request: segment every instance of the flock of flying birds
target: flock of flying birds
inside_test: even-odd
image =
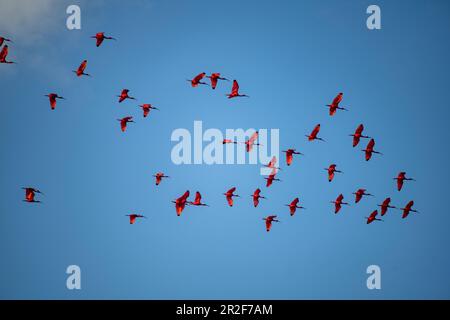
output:
[[[357,146],[361,139],[370,139],[366,147],[362,150],[365,154],[365,160],[369,161],[373,154],[382,154],[378,151],[374,150],[375,140],[369,136],[363,135],[364,127],[361,123],[351,135],[353,139],[353,147]],[[215,89],[219,81],[231,81],[217,73],[213,73],[209,76],[202,72],[189,81],[193,88],[203,85],[210,86]],[[187,205],[194,206],[209,206],[202,202],[201,192],[196,192],[194,201],[188,201],[190,193],[188,189],[183,195],[173,201],[177,215],[180,216]],[[385,215],[389,208],[403,211],[402,218],[406,218],[410,212],[419,212],[413,209],[414,201],[409,201],[402,209],[391,205],[391,198],[387,197],[379,206],[381,216]],[[277,167],[277,159],[275,155],[265,167],[272,169],[266,180],[266,188],[270,187],[274,181],[282,181],[275,176],[281,168]],[[11,40],[0,36],[0,64],[12,64],[17,62],[7,61],[8,51],[7,43],[12,43]],[[339,93],[330,104],[326,105],[329,109],[329,115],[334,116],[338,110],[349,110],[340,105],[343,98],[343,93]],[[258,146],[258,130],[247,141],[243,142],[234,141],[229,139],[224,139],[223,144],[236,143],[245,143],[247,152],[251,152],[254,146]],[[35,199],[37,194],[43,194],[40,190],[33,187],[24,187],[25,193],[25,202],[32,203],[39,203],[42,201]],[[231,92],[226,95],[229,99],[239,97],[249,97],[248,95],[239,93],[239,83],[233,79]],[[401,191],[405,181],[414,181],[414,179],[406,176],[406,172],[402,171],[395,178],[397,185],[397,190]],[[234,197],[240,197],[236,192],[236,186],[223,193],[230,208],[234,203]],[[333,202],[335,215],[339,213],[343,205],[349,205],[344,199],[343,193],[339,195]],[[289,167],[293,162],[294,155],[303,155],[292,147],[283,151],[286,155],[286,163]],[[326,141],[318,135],[322,126],[318,123],[307,137],[310,142],[315,140]],[[45,95],[49,100],[51,110],[56,109],[57,99],[65,99],[57,93],[50,93]],[[104,40],[116,40],[115,38],[107,36],[102,31],[91,37],[96,39],[96,46],[100,47]],[[85,73],[88,61],[84,59],[77,69],[73,71],[77,77],[92,75]],[[306,209],[299,205],[299,198],[295,198],[290,204],[286,204],[289,208],[290,216],[294,216],[297,209]],[[326,169],[328,176],[328,181],[332,182],[336,173],[341,173],[336,164],[332,164]],[[261,193],[261,189],[257,188],[251,196],[253,200],[254,207],[258,207],[260,199],[266,199]],[[120,129],[125,133],[128,123],[134,122],[132,115],[118,119],[120,123]],[[364,196],[374,196],[361,187],[355,193],[355,203],[359,203]],[[264,218],[267,233],[269,232],[273,222],[279,222],[276,215],[270,215]],[[138,106],[142,109],[144,118],[148,116],[151,110],[160,110],[150,104],[146,103]],[[128,99],[137,100],[129,95],[128,89],[123,89],[118,97],[119,104]],[[378,217],[378,210],[374,210],[367,218],[367,224],[377,221],[384,221]],[[154,175],[156,187],[160,184],[162,180],[169,177],[162,172],[158,172]],[[128,215],[130,224],[134,224],[138,218],[145,218],[144,215],[132,213]],[[210,84],[204,82],[204,78],[209,78]]]

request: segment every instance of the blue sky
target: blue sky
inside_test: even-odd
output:
[[[447,145],[449,51],[450,5],[445,1],[378,1],[382,14],[382,30],[369,31],[366,27],[368,1],[229,1],[220,4],[209,1],[130,1],[127,5],[119,1],[67,1],[13,2],[2,0],[0,4],[0,34],[13,38],[9,58],[18,65],[0,65],[1,107],[0,152],[0,298],[45,299],[251,299],[413,299],[450,298],[449,216],[446,204],[449,156]],[[279,128],[281,149],[294,147],[305,154],[278,175],[283,180],[267,189],[256,165],[174,165],[170,159],[172,131],[179,128],[193,129],[194,120],[202,120],[204,129]],[[215,92],[206,87],[192,89],[185,80],[201,72],[216,72],[239,81],[242,92],[250,95],[250,99],[225,99],[231,84],[220,82]],[[365,218],[388,195],[398,207],[413,199],[419,212],[402,221],[400,211],[389,211],[383,222],[366,225]],[[376,138],[376,148],[385,154],[365,163],[360,147],[353,149],[349,135],[362,122],[366,133]],[[188,208],[178,218],[171,201],[187,190],[200,190],[209,208]],[[363,186],[375,195],[334,215],[331,201],[341,193],[352,203],[352,192]],[[82,30],[67,31],[65,8],[72,3],[81,6]],[[367,290],[365,269],[373,263],[382,267],[382,290]],[[65,269],[72,264],[81,266],[82,290],[67,291]],[[41,206],[22,203],[24,185],[36,186],[45,193]],[[348,111],[329,117],[325,106],[342,90]],[[392,179],[400,170],[417,179],[398,192]],[[307,143],[305,136],[318,123],[322,124],[321,135],[328,143]],[[333,162],[345,172],[329,184],[323,169]],[[106,41],[99,49],[89,37],[99,31],[118,38],[118,42]],[[44,95],[54,91],[67,98],[52,112]],[[241,197],[231,209],[221,194],[234,185]],[[291,218],[285,205],[297,196],[306,208]],[[72,72],[84,58],[89,60],[87,71],[93,78],[76,78]],[[144,120],[136,104],[149,102],[161,108]],[[136,120],[123,135],[116,118],[133,114]],[[117,104],[116,94],[125,87],[139,100]],[[262,217],[277,213],[281,221],[267,234]],[[267,198],[255,210],[249,196],[258,186]],[[125,213],[140,212],[149,218],[129,226]],[[156,188],[152,175],[160,170],[172,177]]]

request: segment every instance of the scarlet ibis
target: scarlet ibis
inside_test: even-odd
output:
[[[54,93],[50,93],[46,95],[45,96],[49,98],[50,105],[52,110],[54,110],[56,106],[56,99],[65,99],[64,97],[57,95],[59,94]]]
[[[191,80],[188,80],[186,81],[190,82],[192,87],[197,87],[199,84],[204,85],[209,85],[206,83],[201,81],[206,75],[206,73],[204,71],[196,76]]]
[[[374,221],[384,221],[381,219],[375,217],[378,215],[378,210],[374,210],[370,215],[370,216],[365,218],[367,218],[367,224],[369,224],[373,222]]]
[[[202,196],[201,196],[200,192],[197,191],[195,196],[195,200],[188,203],[195,206],[209,206],[206,204],[201,202],[201,200]]]
[[[229,81],[229,79],[223,77],[222,78],[220,73],[212,73],[211,76],[207,76],[209,79],[210,77],[211,85],[212,89],[215,89],[217,84],[218,80],[222,80]]]
[[[258,187],[254,192],[252,196],[253,200],[254,207],[257,207],[259,203],[259,199],[266,199],[265,197],[260,195],[261,190]]]
[[[116,40],[115,38],[107,36],[104,35],[104,32],[99,32],[95,35],[90,37],[96,39],[96,46],[99,47],[105,39],[110,40]]]
[[[0,47],[2,46],[4,42],[13,42],[9,39],[5,38],[1,36],[0,37]]]
[[[22,189],[26,190],[25,191],[25,198],[23,201],[31,203],[41,203],[41,201],[37,200],[35,200],[35,194],[37,193],[41,194],[43,193],[39,190],[32,187],[23,187]]]
[[[321,138],[317,137],[318,134],[320,130],[321,126],[320,124],[317,124],[314,128],[310,134],[311,135],[306,135],[307,139],[308,137],[308,141],[318,140],[326,142],[325,141],[325,140]]]
[[[249,97],[248,95],[244,94],[239,94],[239,85],[237,81],[235,80],[233,80],[233,84],[231,93],[227,95],[229,99],[237,97]]]
[[[286,153],[286,162],[289,167],[292,163],[293,159],[293,155],[304,155],[301,153],[296,151],[296,149],[288,149],[282,152]]]
[[[277,174],[277,169],[273,168],[271,172],[268,177],[264,178],[265,179],[267,180],[266,187],[270,187],[271,184],[272,186],[273,181],[281,181],[280,179],[276,178],[275,179],[276,172]]]
[[[332,116],[336,113],[337,109],[341,110],[345,110],[348,111],[346,108],[338,106],[340,105],[338,104],[342,101],[343,95],[343,93],[341,92],[333,99],[332,103],[327,105],[329,108],[329,115]]]
[[[419,211],[412,209],[413,204],[414,206],[414,201],[410,200],[405,207],[400,209],[401,210],[403,210],[402,219],[406,218],[409,214],[411,212],[419,213]]]
[[[17,63],[12,61],[8,61],[6,60],[8,53],[8,45],[5,45],[0,52],[0,63],[11,64]]]
[[[119,103],[123,102],[126,99],[130,99],[135,100],[137,99],[128,95],[129,89],[124,89],[120,92],[122,93],[116,97],[119,97]]]
[[[84,72],[85,68],[86,70],[87,63],[88,61],[87,60],[83,60],[82,62],[76,71],[72,71],[79,77],[83,75],[87,76],[91,76],[91,75]]]
[[[281,222],[275,218],[277,218],[277,215],[271,215],[264,218],[262,219],[265,220],[266,226],[266,231],[269,232],[271,228],[272,224],[272,222]]]
[[[276,167],[277,160],[276,156],[273,156],[269,163],[266,165],[264,166],[272,169],[282,170],[280,169],[282,168]]]
[[[254,145],[258,145],[256,146],[262,145],[254,142],[257,140],[258,136],[258,131],[255,131],[250,138],[246,141],[245,140],[246,147],[246,151],[249,152],[251,151]]]
[[[373,153],[379,154],[382,155],[382,153],[374,150],[375,140],[372,138],[367,145],[365,149],[361,150],[365,152],[365,157],[366,161],[369,161],[371,158]]]
[[[299,200],[299,199],[297,196],[291,203],[285,206],[288,206],[290,211],[290,215],[293,216],[295,213],[297,208],[298,209],[307,209],[302,206],[298,206]]]
[[[188,198],[190,193],[188,189],[185,193],[174,201],[171,202],[175,203],[175,205],[177,216],[180,216],[185,207]]]
[[[327,168],[324,169],[327,170],[328,174],[328,181],[331,182],[333,180],[335,173],[342,173],[342,171],[336,169],[336,164],[332,164]]]
[[[117,119],[120,123],[122,132],[125,132],[128,123],[133,122],[134,124],[133,118],[132,116],[129,116],[125,117],[121,119]]]
[[[150,110],[154,109],[155,110],[159,110],[158,108],[154,107],[150,104],[141,104],[143,105],[138,106],[142,108],[143,112],[143,116],[144,118],[147,117],[150,112]]]
[[[170,177],[163,174],[165,173],[161,172],[159,172],[152,176],[155,177],[155,184],[158,186],[162,180],[163,178],[167,178]]]
[[[229,139],[223,139],[222,144],[237,144],[237,142],[235,141],[233,141]]]
[[[361,189],[363,188],[359,189],[355,192],[352,194],[355,194],[355,203],[357,203],[361,200],[363,196],[373,196],[372,194],[368,193],[366,193],[366,189]]]
[[[236,189],[236,187],[234,187],[230,189],[225,193],[224,194],[226,197],[228,203],[231,208],[233,205],[233,197],[240,197],[239,195],[235,194],[234,193]]]
[[[371,137],[363,135],[362,134],[364,128],[363,124],[360,124],[355,131],[354,134],[350,134],[350,136],[353,136],[353,147],[357,146],[361,138],[371,138]]]
[[[381,206],[380,204],[377,206],[381,207],[381,216],[384,216],[387,212],[388,208],[395,208],[397,207],[393,206],[390,205],[391,199],[392,198],[388,197],[382,202]]]
[[[343,204],[344,205],[349,205],[349,203],[343,202],[344,197],[341,193],[336,199],[337,200],[333,201],[330,202],[335,204],[335,214],[337,214],[340,210]]]
[[[146,218],[145,216],[138,214],[127,214],[129,215],[125,215],[129,217],[129,222],[130,224],[134,224],[135,223],[137,218]]]
[[[407,178],[406,176],[406,172],[400,172],[396,178],[392,178],[395,180],[397,180],[397,187],[398,191],[402,191],[401,190],[403,186],[404,181],[415,181],[415,179],[413,178]]]

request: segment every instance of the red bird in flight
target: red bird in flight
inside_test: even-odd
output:
[[[384,216],[389,208],[397,208],[394,206],[390,206],[391,198],[389,197],[385,199],[381,205],[377,205],[381,208],[381,216]]]
[[[375,217],[378,215],[378,211],[376,210],[372,212],[369,217],[365,217],[367,218],[367,224],[369,224],[373,222],[374,221],[384,221],[381,219]]]
[[[222,144],[237,144],[237,142],[235,141],[233,141],[229,139],[223,139]]]
[[[132,116],[129,116],[125,117],[121,119],[117,119],[120,123],[122,132],[125,132],[127,127],[127,124],[131,122],[133,122],[134,124],[133,118]]]
[[[343,94],[341,91],[333,100],[331,104],[327,105],[329,108],[329,115],[332,116],[336,113],[337,109],[342,110],[348,111],[346,108],[338,106],[340,105],[338,104],[342,101],[343,95]]]
[[[409,214],[411,212],[419,213],[419,211],[412,209],[413,204],[414,206],[414,201],[410,200],[405,207],[400,209],[401,210],[403,210],[402,219],[406,218]]]
[[[87,60],[83,60],[82,62],[76,71],[72,71],[79,77],[83,75],[88,76],[90,77],[91,75],[84,72],[85,68],[86,70],[87,63],[88,61]]]
[[[286,153],[286,162],[289,167],[292,163],[293,159],[293,155],[303,155],[302,153],[298,152],[294,149],[288,149],[282,152]]]
[[[96,39],[96,46],[99,47],[105,39],[110,40],[116,40],[115,38],[107,36],[104,35],[104,32],[99,32],[95,35],[90,37]]]
[[[127,214],[129,215],[125,215],[129,217],[129,222],[130,224],[134,224],[135,223],[137,218],[146,218],[145,216],[138,214]]]
[[[156,110],[160,110],[158,108],[154,107],[150,104],[141,104],[143,105],[138,106],[142,108],[143,112],[143,116],[144,118],[148,116],[148,115],[152,109]]]
[[[320,124],[317,124],[314,128],[310,134],[311,135],[306,135],[307,139],[308,137],[308,141],[319,140],[325,142],[325,140],[317,136],[320,130],[321,126]]]
[[[218,80],[222,80],[229,81],[229,79],[225,78],[220,76],[220,73],[212,73],[211,76],[207,76],[207,78],[210,78],[211,84],[212,89],[215,89],[218,82]]]
[[[353,147],[357,146],[358,145],[361,138],[370,138],[372,137],[362,135],[364,128],[363,124],[360,124],[355,131],[355,133],[354,134],[350,134],[350,136],[353,136]]]
[[[152,176],[155,177],[155,184],[158,186],[159,185],[163,178],[166,178],[170,177],[163,174],[165,173],[159,172]]]
[[[298,206],[299,200],[299,199],[297,196],[291,203],[285,206],[288,206],[290,211],[290,215],[293,216],[295,213],[297,208],[298,209],[307,209],[302,206]]]
[[[265,197],[260,195],[261,190],[258,187],[254,192],[252,196],[253,200],[254,207],[257,207],[259,203],[259,199],[266,199]]]
[[[190,192],[187,190],[182,196],[178,198],[174,201],[171,202],[175,203],[175,205],[177,216],[180,216],[186,205]]]
[[[8,45],[5,45],[0,52],[0,63],[11,64],[17,63],[12,61],[8,61],[6,60],[8,53]]]
[[[37,200],[35,200],[35,194],[37,193],[41,194],[43,193],[39,190],[31,187],[23,187],[22,189],[26,190],[25,191],[25,198],[23,201],[31,203],[41,203],[41,201]]]
[[[368,193],[366,193],[366,189],[361,189],[363,188],[359,189],[355,192],[352,194],[355,194],[355,203],[357,203],[361,200],[363,196],[373,196],[372,194]]]
[[[258,131],[255,131],[250,138],[246,141],[245,140],[246,147],[246,151],[249,152],[251,151],[254,145],[260,146],[261,144],[254,142],[257,140],[258,136]]]
[[[233,80],[233,84],[231,93],[227,95],[229,99],[237,97],[249,97],[248,95],[244,94],[239,94],[239,85],[237,81],[235,80]]]
[[[59,94],[54,93],[50,93],[46,95],[45,96],[49,98],[50,106],[51,106],[51,110],[54,110],[56,106],[57,99],[65,99],[64,97],[57,95]]]
[[[281,222],[275,218],[277,218],[277,215],[271,215],[265,218],[262,219],[265,220],[266,224],[266,231],[269,232],[271,228],[272,224],[272,222]]]
[[[336,169],[336,164],[332,164],[328,167],[330,168],[325,168],[325,169],[328,173],[328,181],[331,182],[333,180],[335,173],[344,173],[341,171]]]
[[[188,80],[186,81],[190,82],[192,87],[197,87],[199,84],[204,85],[209,85],[206,83],[201,81],[206,75],[206,73],[204,71],[196,76],[191,80]]]
[[[277,169],[273,168],[271,173],[270,173],[268,177],[264,178],[265,179],[267,180],[266,187],[270,187],[272,185],[273,181],[282,181],[279,179],[275,178],[275,176],[277,173]]]
[[[137,99],[128,95],[129,89],[124,89],[120,92],[122,93],[116,97],[120,97],[119,98],[118,102],[120,103],[124,101],[126,99],[130,99],[135,100]]]
[[[272,169],[282,170],[280,169],[282,168],[276,167],[277,160],[276,156],[273,156],[269,163],[266,165],[264,166]]]
[[[233,197],[240,197],[239,195],[235,194],[234,193],[236,189],[236,187],[234,187],[230,189],[225,193],[224,194],[226,197],[228,203],[231,208],[233,205]]]
[[[4,42],[12,42],[12,40],[5,38],[1,36],[0,37],[0,47],[2,46]]]
[[[337,200],[333,201],[330,202],[335,204],[335,214],[337,214],[340,210],[343,204],[344,205],[349,205],[349,203],[343,202],[344,197],[341,193],[336,199]]]
[[[375,140],[372,138],[367,145],[365,149],[361,150],[365,152],[365,157],[366,161],[369,161],[371,158],[373,153],[379,154],[382,155],[382,153],[374,150]]]
[[[195,200],[188,203],[195,206],[209,206],[206,204],[201,202],[201,197],[202,199],[200,192],[197,191],[195,196]]]
[[[415,179],[413,178],[407,178],[406,176],[406,172],[400,172],[396,178],[392,178],[395,180],[397,180],[397,190],[400,191],[401,191],[402,187],[403,187],[404,181],[415,181]]]

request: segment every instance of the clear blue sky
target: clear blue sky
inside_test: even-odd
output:
[[[0,298],[67,299],[117,298],[134,299],[242,299],[365,298],[371,299],[450,298],[449,215],[447,203],[449,174],[448,121],[450,4],[446,1],[376,1],[382,11],[382,30],[370,32],[366,27],[366,9],[373,1],[173,1],[42,1],[48,8],[32,10],[40,1],[24,1],[20,8],[31,11],[22,22],[3,14],[13,1],[0,0],[0,34],[14,38],[9,57],[19,65],[0,65],[1,118],[0,137]],[[256,165],[173,165],[170,159],[172,130],[180,127],[192,130],[194,120],[202,120],[204,128],[280,128],[281,148],[294,147],[306,154],[280,173],[281,181],[267,189]],[[237,79],[250,98],[227,100],[230,83],[220,83],[215,92],[205,87],[192,89],[185,80],[201,72],[220,72],[230,79]],[[400,211],[389,211],[383,222],[366,225],[364,218],[388,195],[394,205],[402,206],[412,199],[420,212],[402,220]],[[349,135],[362,122],[368,134],[376,138],[377,148],[385,154],[365,163],[360,147],[353,149]],[[201,191],[208,208],[188,208],[178,218],[171,201],[186,190]],[[352,192],[362,186],[375,195],[334,215],[332,201],[340,192],[352,203]],[[152,103],[162,109],[143,119],[135,101],[118,104],[116,96],[122,88],[129,88],[139,103]],[[76,3],[82,7],[82,30],[70,31],[65,28],[66,6]],[[67,265],[80,265],[82,273],[82,291],[68,291],[65,286]],[[374,263],[382,267],[382,290],[366,289],[366,267]],[[341,90],[344,94],[343,104],[351,110],[330,118],[324,106]],[[36,186],[45,193],[42,205],[24,204],[22,186]],[[401,193],[397,191],[392,177],[403,170],[418,181],[407,183]],[[227,206],[222,193],[234,185],[243,197],[231,208]],[[322,124],[321,135],[328,143],[307,143],[305,136],[318,123]],[[99,31],[118,38],[117,42],[107,41],[98,49],[89,37]],[[291,217],[284,205],[298,196],[306,209]],[[87,70],[93,78],[76,78],[71,71],[84,59],[89,59]],[[117,118],[132,114],[137,120],[124,135],[120,132]],[[323,168],[333,163],[345,172],[329,184]],[[52,112],[44,95],[54,91],[66,97]],[[267,234],[262,217],[277,213],[281,221]],[[254,209],[249,195],[259,186],[267,199]],[[140,212],[149,218],[129,226],[125,213]],[[152,175],[160,170],[172,177],[156,188]]]

